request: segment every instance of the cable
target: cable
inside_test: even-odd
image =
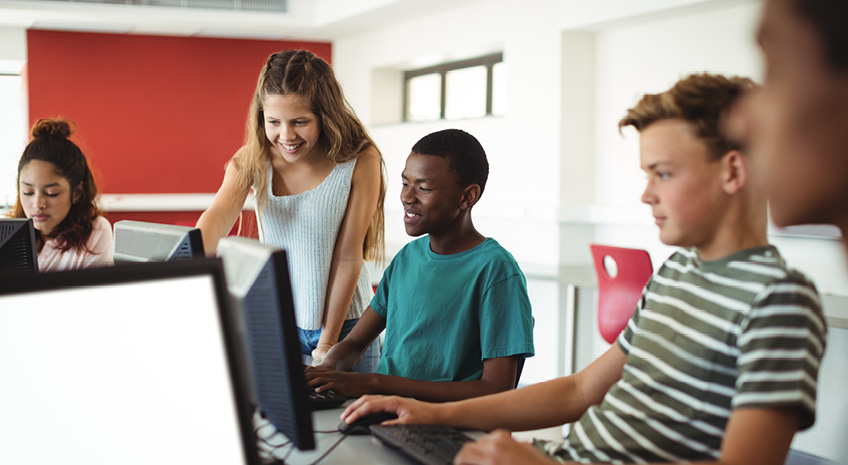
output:
[[[339,439],[326,451],[317,459],[309,465],[316,465],[319,463],[329,455],[347,436],[345,435],[341,435]]]

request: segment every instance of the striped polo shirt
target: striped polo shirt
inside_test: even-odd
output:
[[[812,283],[797,271],[789,270],[774,246],[744,250],[718,261],[700,261],[696,250],[682,250],[672,255],[649,281],[633,315],[617,342],[627,357],[621,379],[613,385],[599,405],[590,407],[577,423],[564,443],[536,443],[548,454],[564,461],[623,463],[668,462],[718,459],[724,431],[731,412],[739,408],[796,408],[801,414],[800,429],[806,429],[814,423],[817,373],[825,346],[826,328],[817,291]]]

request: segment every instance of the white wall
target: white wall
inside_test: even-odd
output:
[[[530,279],[529,289],[536,317],[537,359],[528,361],[524,382],[545,379],[561,371],[559,354],[564,311],[561,281],[571,279],[566,271],[590,264],[589,241],[648,249],[657,268],[673,249],[660,244],[648,208],[639,202],[645,180],[638,163],[638,136],[632,131],[618,134],[617,122],[644,92],[662,92],[684,75],[701,71],[747,76],[760,80],[763,65],[754,38],[761,2],[748,0],[672,0],[628,1],[533,0],[522,3],[492,0],[457,3],[454,7],[334,42],[334,66],[352,104],[367,123],[385,120],[385,107],[395,104],[392,96],[379,94],[391,87],[391,72],[501,50],[509,70],[509,111],[506,117],[448,122],[408,124],[372,124],[370,128],[387,159],[390,186],[387,207],[387,236],[392,250],[408,241],[401,226],[397,179],[412,143],[428,132],[446,127],[461,127],[476,135],[487,149],[492,167],[489,187],[474,215],[482,232],[497,238],[514,253]],[[848,295],[848,267],[839,241],[773,237],[791,264],[813,277],[823,292]],[[578,368],[609,347],[597,335],[591,290],[583,295],[578,322]],[[815,432],[838,425],[842,414],[827,412],[820,428],[800,436],[795,447],[832,457],[840,451],[820,448],[828,436]],[[833,386],[844,386],[831,353],[822,380],[822,405],[834,405]],[[848,341],[847,330],[832,330],[831,349],[840,351]]]
[[[454,8],[334,42],[334,67],[349,100],[360,116],[367,122],[384,120],[380,115],[375,116],[373,102],[395,101],[398,88],[372,85],[372,79],[384,79],[386,73],[441,62],[477,56],[494,51],[502,51],[509,70],[508,116],[448,122],[370,125],[370,129],[386,159],[389,182],[387,206],[387,237],[390,249],[397,249],[408,241],[400,223],[399,178],[411,146],[421,137],[435,130],[451,127],[466,129],[477,137],[487,151],[491,173],[485,192],[475,211],[475,219],[483,232],[496,238],[525,262],[553,266],[557,263],[556,223],[549,221],[545,224],[533,216],[535,211],[544,210],[550,216],[558,204],[559,131],[560,112],[555,103],[560,92],[560,49],[555,17],[545,13],[556,9],[556,2],[549,0],[534,0],[520,4],[504,1],[471,2]],[[534,28],[519,27],[525,24],[536,24]]]

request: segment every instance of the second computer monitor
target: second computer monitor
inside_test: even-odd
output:
[[[2,218],[0,222],[0,274],[5,273],[38,272],[37,259],[36,235],[32,218]]]
[[[192,227],[126,220],[115,222],[114,229],[114,259],[116,263],[129,262],[157,262],[201,258],[205,256],[200,229]]]
[[[228,237],[219,242],[217,256],[223,259],[229,291],[236,301],[245,325],[245,340],[250,361],[255,394],[260,408],[277,429],[292,441],[300,449],[315,449],[311,412],[309,408],[293,302],[286,252],[254,240],[237,237]]]

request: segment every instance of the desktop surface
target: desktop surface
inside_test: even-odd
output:
[[[351,435],[344,438],[318,465],[412,465],[417,464],[401,452],[383,444],[378,440],[369,435]],[[275,452],[273,456],[281,458],[289,454],[284,462],[288,465],[312,464],[344,436],[340,432],[324,433],[324,431],[336,431],[344,408],[353,401],[349,401],[343,406],[338,408],[318,411],[313,411],[313,425],[316,432],[316,449],[311,451],[303,451],[295,450],[290,452],[290,446],[279,447]],[[468,436],[477,437],[481,436],[483,432],[468,432]]]

